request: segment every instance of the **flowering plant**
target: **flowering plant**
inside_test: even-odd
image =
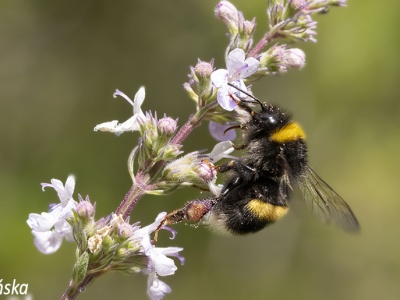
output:
[[[129,274],[143,273],[148,276],[147,292],[151,299],[161,299],[172,289],[158,277],[172,275],[178,269],[172,256],[183,264],[184,260],[180,253],[183,249],[178,247],[158,247],[151,235],[161,229],[169,230],[174,238],[176,232],[162,224],[166,213],[160,213],[152,224],[141,228],[139,222],[130,223],[130,214],[139,200],[146,194],[162,195],[184,186],[196,187],[218,196],[222,186],[216,183],[217,173],[214,165],[218,160],[229,157],[234,148],[230,141],[236,137],[234,131],[225,131],[247,120],[248,116],[238,109],[232,95],[244,100],[251,95],[250,84],[263,77],[285,72],[292,68],[299,69],[305,65],[305,54],[301,49],[291,47],[295,41],[316,41],[316,22],[311,19],[313,14],[325,12],[330,6],[346,6],[346,0],[269,0],[267,12],[269,26],[262,38],[253,46],[253,40],[256,27],[255,20],[246,20],[241,12],[228,1],[220,1],[215,8],[215,14],[228,28],[229,44],[225,52],[226,68],[214,70],[214,60],[207,62],[199,60],[195,66],[190,68],[189,80],[184,85],[184,89],[195,104],[195,113],[179,128],[176,119],[166,116],[159,118],[156,113],[142,111],[141,106],[145,98],[145,87],[140,87],[133,100],[119,90],[114,93],[114,97],[123,97],[133,108],[133,116],[122,123],[115,120],[96,125],[94,131],[106,131],[119,135],[126,132],[137,131],[140,137],[138,143],[133,149],[128,159],[128,168],[133,185],[116,210],[105,218],[95,219],[96,204],[92,204],[88,196],[84,199],[79,195],[74,200],[75,179],[70,175],[64,185],[60,180],[52,179],[50,183],[43,183],[42,188],[51,187],[57,192],[60,203],[51,205],[49,211],[38,214],[31,213],[27,222],[32,231],[35,245],[41,253],[50,254],[58,250],[64,238],[68,241],[76,243],[76,261],[73,268],[71,281],[61,299],[75,299],[82,290],[97,277],[109,271],[117,271]],[[220,141],[209,154],[205,154],[198,151],[183,154],[182,144],[190,133],[205,120],[209,121],[210,134]]]

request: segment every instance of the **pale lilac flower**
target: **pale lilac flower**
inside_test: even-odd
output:
[[[211,74],[211,79],[214,86],[218,89],[217,96],[217,100],[221,107],[231,112],[237,105],[228,94],[236,94],[239,98],[243,98],[246,96],[233,87],[229,86],[228,83],[232,84],[246,92],[247,90],[243,80],[256,72],[259,66],[259,61],[253,57],[245,58],[245,53],[241,48],[236,48],[229,53],[226,61],[227,69],[218,69]]]
[[[98,125],[94,128],[94,131],[106,131],[114,133],[117,135],[119,135],[124,132],[129,131],[139,131],[140,127],[139,126],[139,119],[146,117],[141,109],[141,105],[143,104],[145,96],[145,88],[141,86],[136,94],[133,101],[127,96],[125,94],[118,90],[113,94],[113,97],[121,96],[130,103],[133,107],[133,116],[123,123],[119,123],[119,121],[115,120],[108,122],[102,123]]]
[[[158,275],[154,272],[149,274],[147,284],[147,293],[149,297],[153,300],[158,300],[163,299],[166,293],[171,293],[171,288],[164,282],[158,279]]]
[[[44,212],[39,215],[34,213],[30,214],[27,223],[30,227],[34,236],[34,242],[39,251],[45,254],[50,254],[56,252],[61,245],[63,238],[64,238],[68,241],[73,241],[72,229],[70,224],[65,220],[73,215],[72,210],[76,208],[77,202],[72,197],[75,185],[75,180],[73,176],[69,176],[64,186],[60,180],[54,179],[51,180],[51,184],[47,183],[42,183],[42,190],[46,187],[51,187],[55,189],[59,197],[60,203],[51,206],[50,212]]]
[[[221,124],[216,122],[210,121],[209,124],[209,131],[212,137],[217,140],[220,141],[231,141],[235,139],[236,138],[236,134],[235,130],[230,130],[226,132],[225,132],[230,126],[231,128],[231,124],[227,123],[228,124]]]
[[[148,295],[153,299],[162,299],[166,293],[170,293],[171,291],[170,287],[166,284],[158,279],[156,275],[163,276],[172,275],[177,269],[174,260],[166,256],[170,256],[178,258],[183,265],[184,258],[179,255],[179,252],[183,250],[183,248],[175,247],[157,247],[152,244],[150,238],[150,234],[154,232],[159,226],[167,214],[164,212],[158,215],[154,223],[142,228],[136,230],[133,234],[131,238],[134,241],[139,241],[143,252],[149,259],[148,265],[144,272],[149,275],[148,282]]]

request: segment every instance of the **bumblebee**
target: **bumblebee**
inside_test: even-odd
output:
[[[174,224],[184,220],[204,223],[219,233],[242,234],[254,233],[277,221],[287,214],[292,195],[296,192],[323,222],[332,222],[346,230],[355,232],[359,230],[359,224],[351,209],[341,197],[309,167],[307,160],[307,147],[305,141],[305,133],[298,123],[294,121],[289,113],[275,106],[266,104],[250,95],[260,106],[260,111],[254,111],[246,102],[235,98],[232,94],[231,98],[250,115],[249,121],[237,127],[243,130],[243,145],[235,148],[244,152],[241,158],[215,167],[217,171],[223,173],[227,172],[227,177],[219,197],[190,201],[183,207],[167,215],[161,225]]]

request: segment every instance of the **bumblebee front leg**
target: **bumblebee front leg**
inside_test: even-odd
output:
[[[211,210],[216,201],[215,199],[205,199],[201,200],[195,200],[187,202],[183,208],[174,211],[166,215],[164,219],[157,228],[155,232],[154,240],[157,242],[158,232],[163,226],[176,224],[184,220],[191,222],[197,222],[201,221],[204,216]]]

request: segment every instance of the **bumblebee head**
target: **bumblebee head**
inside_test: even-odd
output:
[[[261,110],[257,112],[252,112],[252,123],[257,126],[261,129],[267,132],[273,132],[283,127],[290,121],[291,117],[287,112],[283,111],[278,107],[269,104],[269,105],[260,102],[261,106]]]

